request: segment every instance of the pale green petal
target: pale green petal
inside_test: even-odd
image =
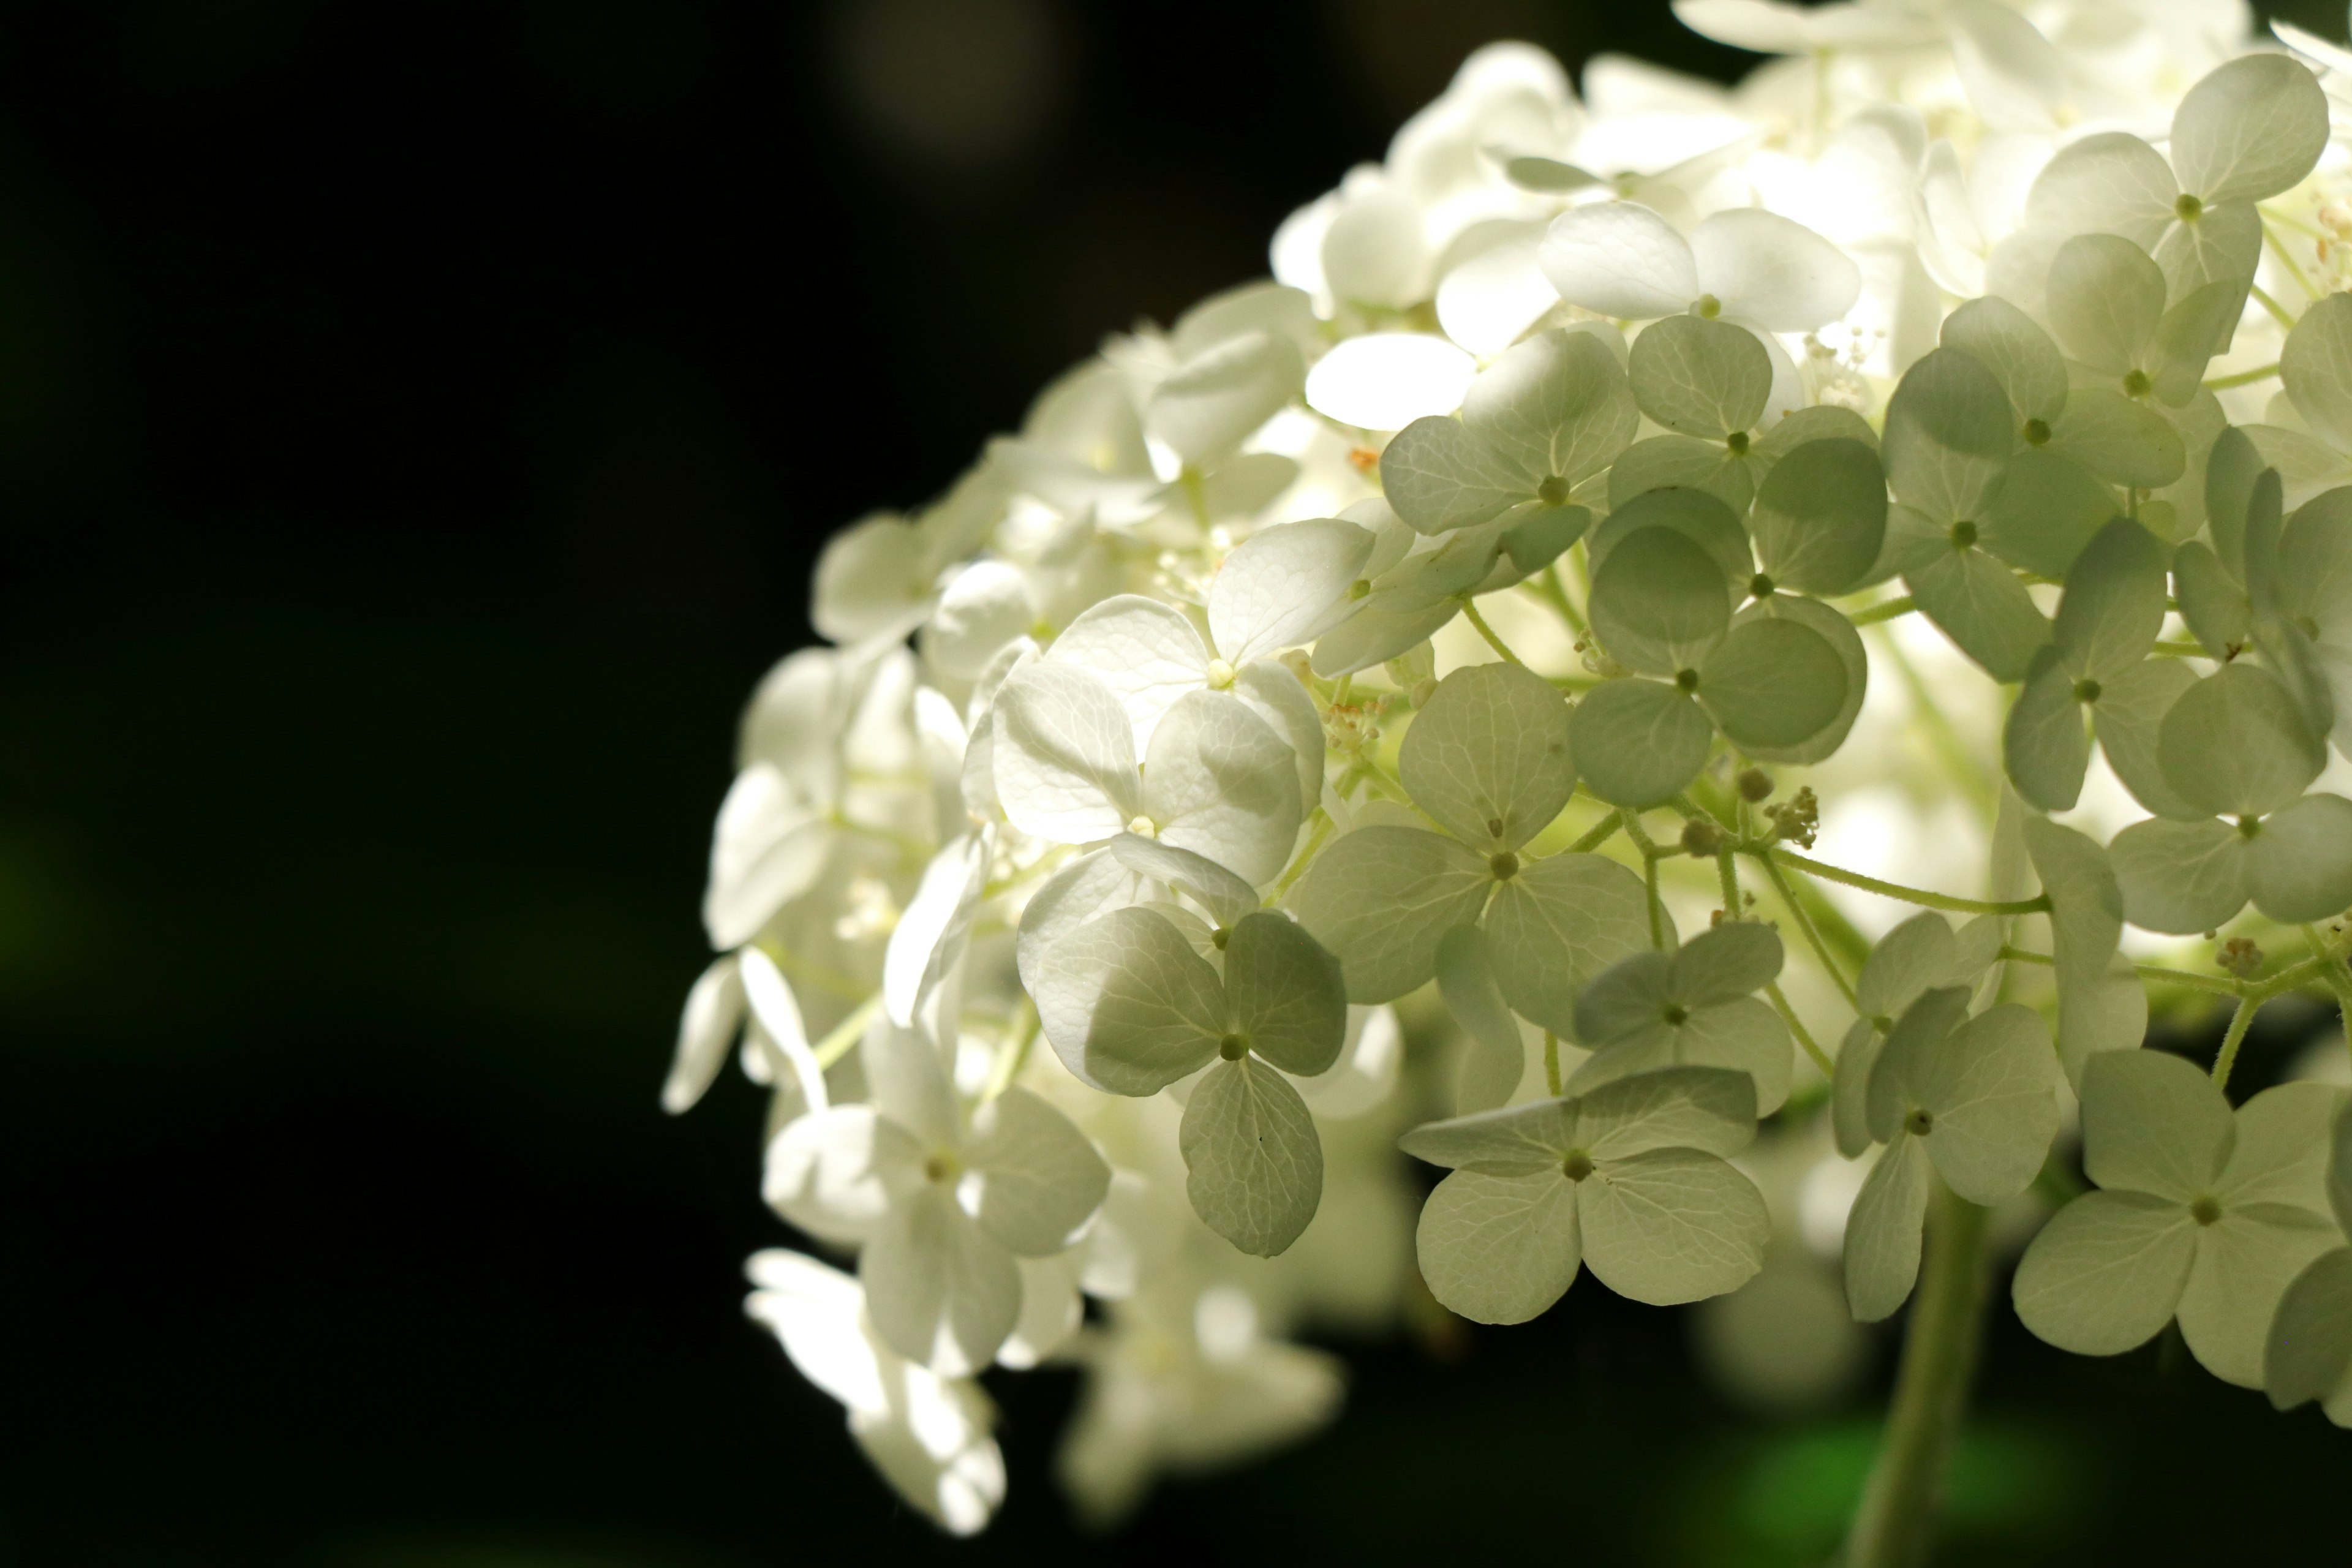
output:
[[[1491,521],[1516,505],[1533,498],[1541,477],[1530,475],[1452,416],[1431,415],[1415,420],[1398,432],[1383,450],[1380,463],[1383,494],[1399,518],[1421,533],[1434,534]]]
[[[1774,463],[1811,441],[1837,438],[1855,440],[1875,451],[1878,447],[1878,436],[1868,421],[1853,410],[1831,404],[1793,409],[1780,418],[1754,443],[1753,452]]]
[[[1575,997],[1587,982],[1623,958],[1649,946],[1647,894],[1641,878],[1622,865],[1594,854],[1561,854],[1538,861],[1498,887],[1485,918],[1497,978],[1513,1010],[1541,1026],[1575,1038]],[[1381,905],[1381,919],[1393,919]]]
[[[1287,1071],[1309,1078],[1329,1069],[1344,1044],[1347,1026],[1347,1000],[1339,963],[1298,924],[1276,911],[1260,910],[1245,915],[1233,927],[1225,946],[1225,984],[1234,1028],[1245,1037],[1248,1048]]]
[[[1757,1130],[1758,1107],[1752,1077],[1745,1072],[1706,1067],[1674,1067],[1621,1079],[1575,1099],[1575,1141],[1598,1161],[1620,1160],[1662,1148],[1692,1149],[1720,1156],[1735,1154],[1751,1143]]]
[[[2244,574],[2243,538],[2248,508],[2266,460],[2247,429],[2228,426],[2215,437],[2210,448],[2203,487],[2212,548],[2231,580],[2242,582]]]
[[[1970,994],[1966,987],[1946,986],[1927,991],[1895,1020],[1873,1071],[1868,1093],[1869,1128],[1874,1140],[1891,1142],[1902,1126],[1906,1113],[1920,1105],[1918,1086],[1927,1077],[1935,1054],[1943,1049],[1953,1030],[1966,1016]]]
[[[2322,792],[2301,798],[2266,818],[2249,847],[2247,876],[2250,894],[2256,907],[2272,919],[2290,924],[2326,919],[2352,905],[2352,800]]]
[[[1661,1026],[1674,1000],[1667,984],[1672,959],[1662,952],[1646,949],[1625,957],[1594,978],[1576,999],[1576,1037],[1581,1045],[1597,1049]]]
[[[1415,585],[1400,585],[1374,591],[1350,617],[1319,637],[1310,661],[1315,673],[1328,679],[1360,670],[1402,653],[1426,640],[1461,614],[1462,603],[1456,595],[1425,591]]]
[[[1940,344],[1964,352],[1988,368],[2007,395],[2017,425],[2035,418],[2053,426],[2071,401],[2065,362],[2050,336],[2015,304],[1994,295],[1967,301],[1945,319],[1940,330]]]
[[[2262,1388],[2265,1344],[2281,1300],[2297,1275],[2319,1257],[2343,1243],[2334,1223],[2308,1211],[2274,1203],[2226,1207],[2218,1222],[2200,1228],[2196,1256],[2178,1310],[2182,1334],[2200,1363],[2216,1376],[2242,1387]]]
[[[2063,577],[2094,536],[2121,510],[2113,493],[2071,458],[2046,448],[2022,451],[2011,462],[2005,483],[1981,515],[1980,546],[2011,564],[2049,577]]]
[[[1735,626],[1706,658],[1698,671],[1698,699],[1729,740],[1747,751],[1800,747],[1829,729],[1845,709],[1849,685],[1845,663],[1829,641],[1797,619],[1774,616],[1746,620]]]
[[[2194,670],[2178,658],[2153,658],[2102,684],[2101,695],[2093,706],[2095,734],[2110,768],[2141,805],[2159,816],[2187,820],[2208,816],[2180,796],[2166,781],[2157,757],[2162,721],[2177,700],[2199,679]]]
[[[1273,879],[1289,857],[1303,814],[1296,751],[1263,718],[1229,694],[1203,690],[1187,694],[1172,705],[1151,735],[1142,783],[1142,808],[1163,842],[1202,855],[1256,887]]]
[[[1770,1115],[1786,1100],[1792,1073],[1794,1047],[1785,1025],[1769,1004],[1750,996],[1693,1011],[1681,1026],[1664,1025],[1627,1036],[1598,1051],[1579,1068],[1567,1086],[1570,1094],[1588,1094],[1629,1078],[1669,1068],[1708,1068],[1738,1071],[1752,1079],[1759,1114]]]
[[[1148,1095],[1199,1068],[1213,1056],[1226,1026],[1226,996],[1216,973],[1168,920],[1146,907],[1133,906],[1113,910],[1057,940],[1039,957],[1031,984],[1044,1033],[1065,1065],[1082,1080],[1113,1093]]]
[[[2044,811],[2066,811],[2075,805],[2089,763],[2090,741],[2084,710],[2075,693],[2075,683],[2054,647],[2046,646],[2036,653],[2004,723],[2002,747],[2004,770],[2021,798]]]
[[[2167,781],[2189,803],[2215,815],[2266,816],[2296,798],[2326,765],[2325,744],[2307,729],[2283,683],[2268,672],[2241,661],[2227,665],[2187,690],[2169,710],[2158,734],[2158,759]]]
[[[1959,953],[1948,919],[1933,910],[1924,910],[1898,924],[1881,938],[1865,961],[1856,981],[1856,1006],[1865,1018],[1885,1017],[1890,1021],[1904,1013],[1929,988],[1955,984],[1952,973]]]
[[[1729,454],[1724,446],[1682,435],[1662,435],[1637,441],[1612,465],[1608,477],[1608,500],[1612,512],[1627,508],[1651,494],[1692,495],[1716,501],[1733,511],[1745,512],[1754,497],[1756,460]]]
[[[771,1142],[765,1153],[761,1192],[763,1200],[791,1223],[822,1239],[850,1245],[865,1241],[886,1216],[894,1187],[908,1170],[919,1169],[925,1152],[905,1130],[877,1114],[870,1105],[845,1105],[802,1115],[784,1127]]]
[[[1609,467],[1633,439],[1640,421],[1625,373],[1609,346],[1592,333],[1553,329],[1511,347],[1475,380],[1462,407],[1463,423],[1537,483],[1554,477],[1572,486]]]
[[[2181,436],[2159,413],[2107,387],[2076,388],[2068,397],[2063,414],[2053,423],[2049,447],[2107,482],[2148,490],[2160,489],[2179,481],[2187,470],[2187,454]]]
[[[1850,590],[1865,579],[1883,545],[1887,512],[1886,481],[1875,450],[1852,439],[1831,438],[1804,443],[1778,462],[1759,485],[1750,526],[1761,571],[1778,585],[1811,594],[1836,594]]]
[[[1668,994],[1685,1007],[1695,1009],[1731,1002],[1762,989],[1780,973],[1785,957],[1780,936],[1771,927],[1750,921],[1731,920],[1709,929],[1683,946],[1670,961]]]
[[[2082,1067],[2093,1051],[2110,1047],[2116,1040],[2114,1014],[2117,999],[2111,981],[2111,963],[2118,949],[2125,908],[2121,890],[2105,849],[2083,834],[2040,818],[2030,818],[2022,825],[2025,842],[2042,889],[2052,900],[2051,921],[2059,1001],[2058,1049],[2070,1078],[2079,1083]],[[2145,1024],[2145,1001],[2136,1010],[2138,1022]],[[2135,1031],[2126,1043],[2138,1044]]]
[[[1179,1146],[1188,1170],[1186,1194],[1202,1220],[1242,1252],[1263,1257],[1277,1256],[1296,1241],[1316,1215],[1323,1187],[1323,1155],[1313,1121],[1297,1089],[1275,1068],[1248,1057],[1219,1062],[1195,1084],[1180,1125]]]
[[[1280,331],[1254,331],[1238,333],[1192,357],[1159,384],[1145,411],[1145,430],[1175,450],[1188,463],[1202,468],[1237,445],[1302,392],[1306,372],[1297,343]]]
[[[982,1229],[1016,1255],[1038,1258],[1060,1251],[1101,1205],[1108,1190],[1110,1169],[1085,1135],[1061,1111],[1025,1089],[1012,1086],[976,1110],[963,1144],[963,1161],[973,1174],[962,1197]]]
[[[1589,606],[1593,632],[1612,657],[1628,668],[1651,676],[1669,677],[1697,665],[1723,637],[1731,616],[1725,575],[1701,547],[1671,528],[1639,528],[1615,545],[1596,571]]]
[[[2084,1171],[2102,1187],[2147,1193],[2182,1205],[2211,1192],[2234,1146],[2236,1129],[2228,1101],[2208,1076],[2184,1058],[2163,1051],[2139,1050],[2100,1054],[2084,1066],[2082,1088]]]
[[[1418,806],[1465,842],[1487,850],[1516,850],[1549,825],[1573,793],[1576,773],[1570,751],[1570,710],[1559,691],[1516,664],[1494,663],[1462,667],[1446,677],[1412,722],[1398,758],[1402,781]]]
[[[2211,357],[2227,347],[2242,310],[2258,247],[2254,241],[2259,223],[2244,223],[2237,258],[2246,264],[2244,272],[2190,287],[2165,314],[2148,351],[2148,369],[2157,402],[2179,408],[2198,395],[2205,367]],[[2224,219],[2245,209],[2234,207],[2214,215],[2214,221],[2195,226],[2200,235],[2225,232]],[[2200,257],[2200,272],[2219,258]]]
[[[899,1353],[946,1376],[970,1375],[987,1366],[1014,1325],[1020,1307],[1020,1275],[1013,1255],[979,1227],[941,1187],[924,1187],[894,1205],[863,1248],[858,1264],[868,1315],[883,1339]]]
[[[2046,1342],[2078,1354],[2112,1355],[2134,1349],[2161,1331],[2180,1301],[2195,1255],[2197,1228],[2181,1205],[2137,1192],[2093,1192],[2066,1205],[2034,1237],[2017,1269],[2011,1297],[2024,1325]]]
[[[1256,891],[1229,870],[1204,857],[1159,841],[1124,833],[1110,841],[1109,849],[1119,866],[1136,876],[1152,879],[1192,897],[1207,909],[1215,923],[1229,928],[1260,905]],[[1024,911],[1024,929],[1028,926],[1028,913]]]
[[[2174,203],[2179,188],[2164,157],[2138,137],[2124,132],[2104,132],[2082,138],[2062,150],[2038,175],[2027,197],[2026,227],[2073,235],[2098,231],[2126,236],[2143,244],[2152,244],[2175,216]]]
[[[2071,674],[2103,683],[2142,662],[2161,628],[2166,610],[2165,565],[2154,538],[2136,521],[2117,517],[2100,529],[2066,573],[2064,595],[2053,621],[2053,643]]]
[[[1109,837],[1121,830],[1141,807],[1142,787],[1136,772],[1133,725],[1117,696],[1092,673],[1072,667],[1034,660],[1005,681],[993,704],[993,770],[997,792],[1009,819],[1023,831],[1053,842],[1083,843]]]
[[[2251,640],[2253,620],[2252,608],[2243,588],[2230,576],[2221,559],[2203,542],[2191,541],[2176,551],[2172,569],[2180,611],[2192,635],[2217,658],[2229,658]]]
[[[1559,1173],[1562,1155],[1576,1143],[1578,1111],[1566,1101],[1552,1100],[1466,1115],[1423,1124],[1406,1132],[1398,1142],[1402,1152],[1430,1163],[1496,1174],[1524,1174],[1538,1172]]]
[[[2123,895],[2126,921],[2146,930],[2187,935],[2211,931],[2241,911],[2249,898],[2250,845],[2232,826],[2210,816],[2189,821],[2155,818],[2124,828],[2109,845],[2109,858]]]
[[[2166,306],[2167,282],[2156,262],[2137,244],[2113,234],[2083,234],[2060,247],[2053,261],[2048,285],[2047,306],[2053,334],[2070,358],[2118,377],[2142,365]]]
[[[2352,450],[2352,297],[2330,293],[2309,305],[2288,335],[2281,357],[2281,375],[2285,389],[2306,425],[2338,451]]]
[[[1746,597],[1754,569],[1749,541],[1733,509],[1713,495],[1695,489],[1680,489],[1651,491],[1615,508],[1588,542],[1589,567],[1597,574],[1621,543],[1645,529],[1668,529],[1698,545],[1723,573],[1727,605]]]
[[[1499,1324],[1524,1323],[1549,1310],[1572,1285],[1580,1263],[1581,1245],[1575,1186],[1562,1177],[1556,1163],[1548,1171],[1508,1176],[1461,1170],[1439,1184],[1425,1203],[1415,1234],[1419,1268],[1434,1298],[1449,1310],[1473,1321]]]
[[[1654,321],[1633,340],[1628,371],[1633,396],[1642,412],[1667,428],[1685,435],[1717,440],[1752,428],[1762,416],[1772,385],[1772,366],[1764,348],[1752,333],[1727,323],[1682,313]]]
[[[1485,858],[1443,835],[1412,828],[1375,826],[1345,835],[1326,847],[1287,900],[1293,912],[1312,935],[1340,960],[1350,1002],[1367,1004],[1392,1000],[1427,982],[1433,973],[1436,951],[1444,932],[1475,919],[1494,879]]]
[[[2184,97],[2174,114],[2169,147],[2173,166],[2184,190],[2211,204],[2260,201],[2289,189],[2310,172],[2328,141],[2328,100],[2309,70],[2286,54],[2257,53],[2226,62],[2200,79]]]
[[[2284,1411],[2313,1399],[2326,1401],[2329,1416],[2339,1426],[2352,1425],[2352,1248],[2339,1247],[2322,1255],[2299,1275],[2282,1298],[2267,1340],[2263,1382],[2273,1406]]]
[[[1912,1066],[1912,1088],[1934,1122],[1923,1140],[1937,1171],[1955,1193],[1973,1204],[1990,1205],[2021,1194],[2036,1178],[2061,1126],[2056,1091],[2062,1078],[2047,1026],[2030,1008],[2011,1003],[1999,1005],[1965,1022],[1934,1052]]]
[[[1832,1083],[1832,1130],[1837,1151],[1848,1160],[1859,1158],[1873,1143],[1868,1119],[1868,1087],[1883,1042],[1866,1017],[1849,1026],[1835,1061]]]
[[[1610,803],[1642,809],[1662,805],[1685,787],[1705,764],[1714,732],[1714,723],[1691,698],[1664,683],[1631,679],[1608,682],[1585,696],[1570,715],[1572,745],[1581,775],[1592,792]]]
[[[1530,510],[1511,514],[1517,519],[1502,531],[1501,544],[1513,567],[1520,574],[1532,574],[1553,562],[1588,531],[1594,514],[1582,505],[1555,506],[1538,504]]]
[[[2050,626],[2015,575],[1979,549],[1948,549],[1927,564],[1906,572],[1905,581],[1922,612],[1998,682],[2022,680],[2034,652],[2047,641]]]
[[[2333,1132],[2340,1108],[2347,1103],[2346,1091],[2334,1086],[2295,1079],[2263,1089],[2235,1112],[2235,1138],[2229,1159],[2210,1190],[2228,1205],[2276,1202],[2324,1214],[2330,1207],[2327,1186]]]
[[[1888,404],[1881,452],[1895,498],[1942,523],[1980,518],[2000,485],[2018,440],[2007,396],[1991,373],[1973,358],[1956,349],[1937,349],[1911,366]]]
[[[1923,1226],[1933,1177],[1928,1159],[1917,1140],[1904,1134],[1885,1150],[1864,1181],[1847,1220],[1843,1268],[1848,1308],[1857,1322],[1876,1322],[1892,1315],[1910,1295],[1919,1267]]]
[[[1437,949],[1436,977],[1442,999],[1468,1037],[1468,1049],[1460,1072],[1455,1109],[1461,1113],[1486,1110],[1505,1104],[1515,1092],[1526,1068],[1526,1058],[1518,1030],[1496,981],[1486,932],[1475,926],[1462,926],[1447,933]]]
[[[1600,1280],[1620,1295],[1653,1305],[1673,1305],[1735,1290],[1759,1271],[1770,1226],[1762,1198],[1752,1182],[1718,1157],[1692,1149],[1659,1148],[1628,1158],[1609,1160],[1576,1188],[1587,1264]]]
[[[1801,743],[1789,746],[1747,745],[1743,748],[1754,761],[1807,765],[1832,755],[1844,742],[1860,712],[1867,691],[1868,657],[1858,632],[1843,615],[1817,600],[1777,592],[1743,608],[1733,621],[1733,634],[1750,622],[1769,618],[1788,620],[1805,627],[1822,638],[1837,657],[1844,672],[1844,700],[1829,723]]]
[[[1853,305],[1862,287],[1861,270],[1847,255],[1814,230],[1760,207],[1735,206],[1712,214],[1694,229],[1689,241],[1702,284],[1720,300],[1724,315],[1774,332],[1806,332],[1841,317]]]

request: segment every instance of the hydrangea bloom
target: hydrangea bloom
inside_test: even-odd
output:
[[[2173,1322],[2214,1374],[2352,1423],[2352,1106],[2339,1087],[2294,1083],[2233,1106],[2224,1091],[2254,1009],[2295,988],[2352,996],[2352,55],[2291,29],[2258,41],[2236,3],[1680,1],[1690,27],[1774,58],[1731,89],[1603,57],[1581,84],[1523,45],[1481,49],[1389,150],[1282,226],[1273,275],[1103,345],[931,507],[858,522],[819,562],[813,620],[835,646],[791,655],[754,697],[714,839],[705,921],[719,957],[689,994],[664,1104],[690,1107],[729,1055],[773,1094],[764,1191],[778,1213],[856,1275],[782,1250],[754,1258],[751,1310],[848,1419],[888,1484],[950,1531],[982,1527],[1005,1489],[977,1375],[1066,1359],[1088,1380],[1057,1469],[1083,1513],[1115,1519],[1163,1471],[1232,1462],[1307,1433],[1339,1407],[1339,1363],[1291,1336],[1400,1323],[1413,1268],[1444,1307],[1491,1324],[1540,1315],[1584,1272],[1643,1302],[1717,1300],[1707,1357],[1738,1387],[1785,1403],[1851,1373],[1856,1330],[1914,1301],[1907,1420],[1948,1432],[1989,1239],[2032,1228],[2012,1299],[2028,1328],[2069,1351],[2115,1354]],[[1938,1446],[1891,1445],[1849,1560],[1904,1561]],[[2150,1011],[2235,1002],[2213,1072],[2141,1047]],[[2089,1192],[2067,1202],[2077,1102]],[[1758,1359],[1802,1342],[1819,1375]]]

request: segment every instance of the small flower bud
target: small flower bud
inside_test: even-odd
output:
[[[1724,844],[1724,834],[1715,823],[1695,817],[1685,823],[1680,840],[1683,850],[1693,858],[1710,858],[1718,853]]]
[[[1771,778],[1761,768],[1750,767],[1738,773],[1736,783],[1739,795],[1751,804],[1759,803],[1769,797],[1773,789]]]

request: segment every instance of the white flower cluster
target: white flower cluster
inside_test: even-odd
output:
[[[1089,1378],[1060,1469],[1085,1511],[1113,1518],[1162,1469],[1228,1462],[1307,1432],[1337,1406],[1337,1363],[1284,1336],[1434,1311],[1509,1324],[1546,1311],[1586,1267],[1615,1292],[1656,1304],[1767,1291],[1785,1318],[1722,1317],[1707,1342],[1768,1384],[1797,1312],[1884,1320],[1913,1293],[1932,1202],[2045,1208],[2066,1194],[2074,1127],[2090,1182],[2026,1248],[2013,1301],[2035,1333],[2085,1354],[2130,1349],[2173,1321],[2211,1373],[2352,1423],[2352,1108],[2326,1083],[2287,1083],[2233,1109],[2222,1091],[2254,1007],[2294,989],[2351,994],[2352,802],[2338,794],[2352,697],[2352,57],[2296,33],[2257,44],[2237,0],[1680,1],[1692,28],[1777,58],[1731,90],[1603,57],[1575,94],[1551,58],[1516,44],[1481,49],[1389,150],[1282,226],[1265,281],[1104,344],[934,506],[863,521],[831,542],[815,574],[814,624],[835,646],[791,655],[753,699],[715,841],[705,917],[719,958],[689,998],[666,1105],[691,1106],[730,1051],[773,1095],[764,1196],[856,1276],[787,1250],[753,1258],[751,1304],[901,1495],[956,1532],[982,1527],[1006,1486],[979,1373],[1073,1361]],[[2216,1073],[2141,1047],[2152,997],[2237,1001]],[[1447,1170],[1413,1223],[1407,1156]]]

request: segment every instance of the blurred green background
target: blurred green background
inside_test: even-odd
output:
[[[1874,1405],[1771,1426],[1722,1405],[1689,1372],[1685,1321],[1584,1290],[1533,1329],[1477,1334],[1452,1363],[1402,1342],[1360,1349],[1349,1415],[1317,1445],[1233,1478],[1169,1486],[1122,1537],[1073,1536],[1045,1469],[1074,1384],[1061,1373],[1001,1383],[1013,1499],[990,1537],[950,1546],[888,1499],[818,1394],[740,1314],[741,1258],[786,1234],[756,1201],[758,1096],[733,1077],[681,1122],[655,1106],[678,1001],[705,957],[695,912],[737,706],[769,661],[805,639],[805,573],[824,535],[871,507],[923,500],[1103,333],[1261,271],[1273,226],[1364,158],[1486,38],[1533,37],[1570,62],[1620,49],[1729,80],[1749,62],[1681,31],[1663,5],[1405,0],[1277,5],[1226,0],[891,0],[787,7],[705,0],[154,0],[0,5],[0,1563],[671,1568],[841,1560],[1402,1561],[1507,1552],[1672,1564],[1807,1564],[1831,1549],[1869,1458]],[[2325,1561],[2341,1550],[2351,1449],[2310,1410],[2286,1419],[2158,1351],[2102,1363],[2059,1357],[2004,1321],[1953,1484],[1949,1563]],[[2256,1088],[2297,1042],[2258,1033],[2241,1075]],[[2311,5],[2296,17],[2340,37],[2341,10]]]

